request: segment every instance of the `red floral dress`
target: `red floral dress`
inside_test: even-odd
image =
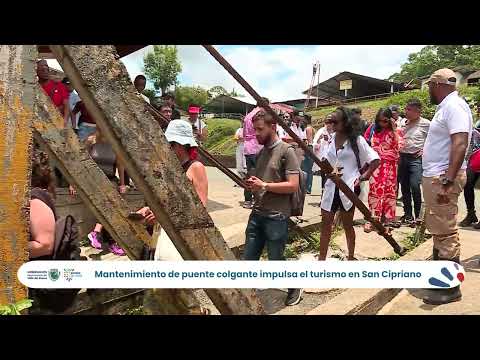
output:
[[[369,206],[373,216],[379,218],[384,216],[386,222],[395,220],[396,212],[397,169],[399,157],[399,150],[402,145],[402,141],[401,132],[397,132],[398,140],[393,131],[389,130],[383,130],[380,132],[375,132],[372,138],[371,146],[378,154],[381,160],[379,167],[374,172],[370,182],[370,189],[368,199]]]

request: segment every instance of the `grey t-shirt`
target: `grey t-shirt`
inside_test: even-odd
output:
[[[258,155],[254,175],[265,182],[273,183],[277,183],[286,181],[287,175],[294,174],[299,174],[300,166],[294,148],[290,145],[280,140],[268,147],[264,146]],[[290,218],[291,210],[291,194],[278,194],[270,192],[260,192],[254,193],[255,201],[254,211],[264,214],[273,215],[279,213]]]

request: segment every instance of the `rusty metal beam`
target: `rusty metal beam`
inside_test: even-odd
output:
[[[35,46],[0,45],[0,176],[0,304],[12,303],[27,297],[27,289],[17,280],[17,272],[20,266],[28,260],[29,222],[29,209],[31,166],[32,137],[31,124],[35,88],[37,87],[35,75],[35,60],[37,55]]]
[[[148,111],[146,103],[135,90],[124,65],[119,60],[112,46],[98,46],[78,45],[72,46],[50,45],[51,49],[99,127],[123,164],[139,190],[143,193],[150,207],[182,257],[187,260],[235,260],[234,255],[228,247],[183,171],[177,158],[172,153],[160,127]],[[206,289],[207,293],[218,310],[223,314],[261,314],[264,310],[252,289]]]
[[[327,161],[321,161],[307,146],[287,125],[283,119],[275,113],[269,105],[227,61],[213,46],[209,45],[202,45],[227,71],[234,79],[238,81],[251,96],[256,100],[259,105],[265,109],[274,117],[276,121],[305,152],[305,154],[312,158],[325,174],[331,175],[331,179],[336,185],[359,210],[364,216],[366,220],[371,222],[377,230],[380,235],[391,245],[395,253],[402,255],[406,252],[404,248],[398,244],[388,230],[377,220],[373,218],[371,212],[365,205],[343,181],[339,176],[332,174],[333,168]]]

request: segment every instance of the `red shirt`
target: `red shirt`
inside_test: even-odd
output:
[[[63,114],[63,106],[65,99],[68,103],[69,97],[69,93],[67,89],[63,83],[54,81],[55,80],[50,80],[42,84],[42,87],[45,92],[50,98],[56,107],[60,107]]]

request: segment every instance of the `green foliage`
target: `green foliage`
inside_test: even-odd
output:
[[[285,258],[290,259],[294,259],[303,253],[310,252],[318,253],[320,248],[320,232],[316,231],[309,234],[310,236],[308,240],[300,236],[293,231],[292,230],[289,234],[290,239],[288,244],[286,245],[284,254]],[[340,246],[335,242],[336,237],[343,233],[343,229],[337,226],[332,233],[331,240],[329,245],[330,249],[336,251],[341,250]]]
[[[402,92],[386,98],[347,105],[347,107],[358,107],[362,109],[362,117],[372,122],[377,111],[382,107],[386,107],[394,104],[399,106],[402,111],[410,98],[417,98],[421,101],[423,106],[422,115],[425,118],[431,120],[435,112],[436,106],[431,104],[428,89],[423,90],[413,90]],[[470,105],[480,101],[480,87],[466,86],[461,86],[458,90],[460,95],[466,98]],[[326,115],[334,111],[338,106],[331,106],[308,112],[313,117],[313,126],[318,128],[323,121]]]
[[[156,90],[161,90],[163,95],[168,87],[177,83],[177,77],[182,69],[181,65],[178,59],[178,55],[176,46],[164,45],[153,45],[153,51],[146,54],[144,58],[144,63],[145,73],[149,80],[151,80]]]
[[[456,68],[460,67],[473,70],[480,68],[480,45],[435,45],[433,46],[427,46],[423,48],[418,52],[410,54],[407,62],[401,66],[401,71],[390,76],[389,80],[400,82],[407,82],[413,79],[429,75],[440,68]]]
[[[140,306],[127,309],[124,313],[120,315],[146,315],[146,313],[144,311],[143,305],[140,305]]]
[[[21,311],[22,311],[31,307],[33,302],[32,300],[28,299],[23,299],[14,304],[2,305],[0,305],[0,315],[21,315]]]
[[[207,91],[201,87],[197,86],[178,86],[176,89],[176,102],[180,108],[187,111],[189,104],[196,104],[202,107],[208,102],[209,96]]]
[[[214,118],[206,121],[208,128],[208,136],[207,140],[204,144],[206,149],[212,153],[224,155],[234,155],[236,148],[236,142],[234,139],[234,135],[237,129],[241,126],[240,122],[236,120],[219,118],[219,119]]]
[[[215,86],[208,90],[208,95],[209,99],[213,99],[221,95],[228,95],[228,93],[226,89],[221,86]]]

